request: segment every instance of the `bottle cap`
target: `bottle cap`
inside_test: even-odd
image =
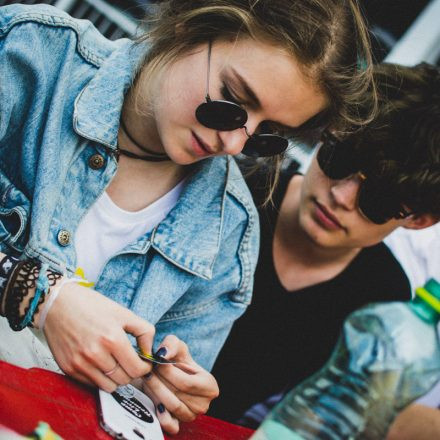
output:
[[[421,299],[439,314],[440,314],[440,283],[433,279],[431,279],[422,287],[416,288],[416,295]]]

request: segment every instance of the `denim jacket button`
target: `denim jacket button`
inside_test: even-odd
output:
[[[90,168],[91,168],[95,170],[101,169],[104,165],[105,164],[105,160],[103,156],[100,154],[93,154],[89,159],[89,163],[88,161]]]
[[[58,233],[57,237],[58,243],[62,246],[66,246],[70,244],[71,239],[71,235],[69,231],[65,230],[60,230]]]

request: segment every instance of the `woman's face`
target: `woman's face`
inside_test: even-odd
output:
[[[355,175],[339,180],[331,179],[324,174],[319,165],[315,155],[302,182],[299,209],[299,223],[303,231],[308,235],[311,240],[320,246],[330,248],[360,248],[373,245],[383,240],[387,235],[400,226],[408,226],[412,221],[410,217],[403,219],[392,219],[383,224],[376,224],[365,218],[360,211],[358,205],[358,194],[362,183],[359,176]]]
[[[221,99],[237,102],[248,112],[248,119],[246,126],[249,133],[253,133],[263,121],[271,121],[286,127],[297,127],[326,107],[326,97],[313,82],[302,73],[297,61],[278,47],[247,38],[233,42],[217,41],[212,44],[210,67],[209,93],[212,100]],[[149,97],[149,110],[154,117],[149,121],[145,121],[145,138],[158,151],[165,151],[174,162],[181,165],[187,165],[210,156],[239,154],[247,138],[244,128],[231,131],[217,131],[206,127],[199,123],[195,116],[195,110],[205,100],[207,83],[208,61],[208,43],[179,59],[170,65],[162,72],[155,85],[154,96]]]

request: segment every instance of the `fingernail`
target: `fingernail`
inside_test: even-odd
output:
[[[167,351],[166,347],[161,347],[156,353],[157,357],[158,356],[164,357],[167,353]]]
[[[165,406],[161,403],[160,402],[157,406],[157,408],[159,412],[160,413],[162,414],[165,410]]]

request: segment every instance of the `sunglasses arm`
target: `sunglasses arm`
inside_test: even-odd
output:
[[[209,41],[208,46],[208,65],[207,72],[206,91],[206,96],[205,98],[207,102],[211,102],[211,99],[209,93],[209,89],[210,71],[210,65],[211,51],[212,43],[213,42]]]
[[[247,128],[245,124],[243,127],[240,127],[244,129],[246,134],[248,137],[249,138],[255,137],[254,136],[254,135],[249,133],[248,129]]]

